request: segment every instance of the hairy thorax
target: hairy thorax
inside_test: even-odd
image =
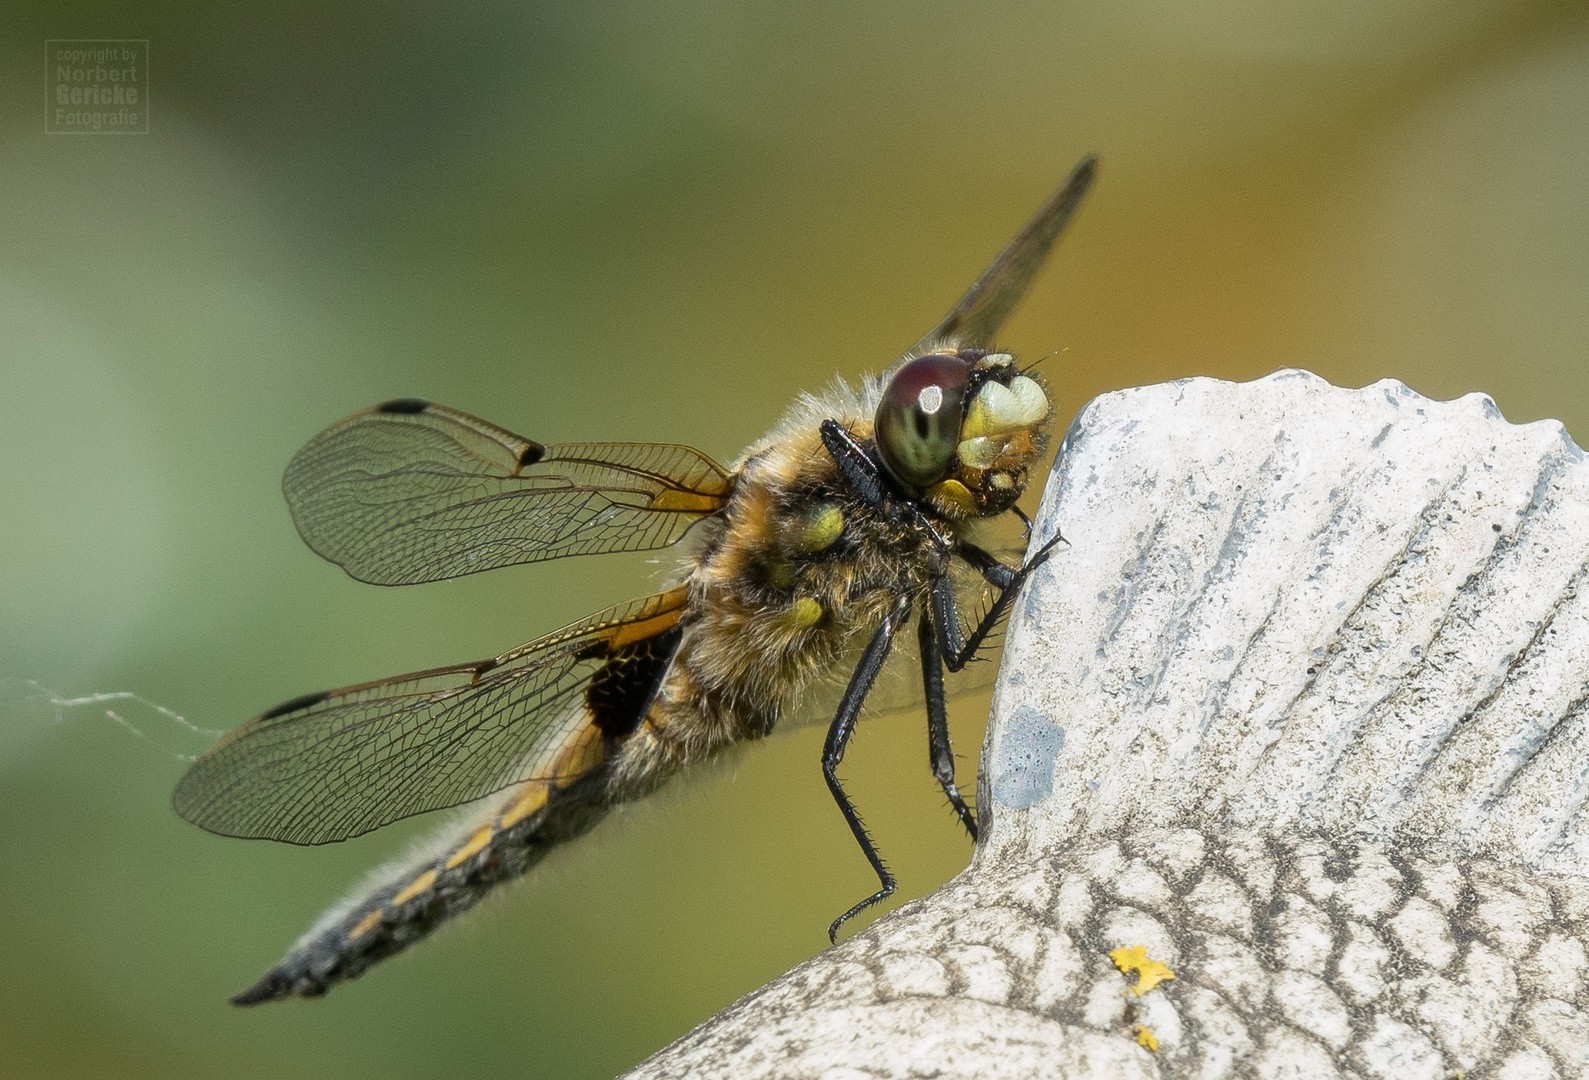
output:
[[[856,499],[843,482],[817,431],[808,428],[747,457],[735,474],[735,489],[723,514],[707,523],[685,579],[691,596],[681,649],[652,709],[652,723],[691,741],[724,742],[765,735],[804,688],[829,670],[838,656],[876,628],[903,583],[925,587],[930,552],[927,537],[886,520]],[[869,425],[855,424],[857,437],[869,436]],[[670,713],[689,722],[669,724]]]

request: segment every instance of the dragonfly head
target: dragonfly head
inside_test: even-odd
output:
[[[1026,487],[1030,467],[1040,458],[1046,446],[1051,405],[1041,380],[1020,373],[1011,355],[966,348],[955,353],[939,352],[912,359],[898,370],[885,388],[873,424],[880,460],[893,478],[943,516],[953,519],[995,515],[1011,508]]]

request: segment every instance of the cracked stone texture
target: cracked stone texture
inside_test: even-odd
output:
[[[1589,1077],[1589,589],[1589,469],[1559,423],[1507,424],[1486,396],[1434,403],[1391,381],[1346,391],[1304,372],[1285,371],[1246,385],[1199,379],[1108,394],[1089,404],[1072,427],[1044,496],[1038,538],[1060,525],[1071,542],[1035,578],[1013,615],[979,782],[984,838],[963,874],[736,1003],[636,1068],[632,1077],[1212,1077]],[[1177,976],[1138,997],[1107,953],[1139,944]],[[1155,1054],[1136,1041],[1144,1028],[1158,1040]]]

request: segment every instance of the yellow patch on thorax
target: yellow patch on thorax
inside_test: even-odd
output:
[[[816,600],[809,597],[799,597],[791,606],[789,613],[789,621],[795,629],[806,629],[816,625],[821,622],[825,614],[822,605]]]
[[[840,508],[831,502],[821,502],[812,507],[800,518],[798,530],[793,538],[796,548],[803,553],[814,553],[825,550],[838,540],[844,530],[844,516]]]

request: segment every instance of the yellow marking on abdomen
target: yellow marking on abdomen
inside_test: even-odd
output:
[[[437,872],[433,869],[426,871],[413,881],[410,885],[394,896],[391,902],[394,905],[401,905],[414,899],[430,888],[434,883],[437,877]]]
[[[494,831],[491,825],[483,826],[472,835],[469,840],[446,860],[445,866],[448,870],[455,868],[485,848],[489,843]]]
[[[498,817],[497,827],[503,829],[509,828],[540,809],[545,805],[549,794],[549,785],[542,783],[533,783]]]
[[[369,913],[347,932],[349,940],[356,940],[365,935],[379,925],[382,919],[382,911],[378,909]]]

